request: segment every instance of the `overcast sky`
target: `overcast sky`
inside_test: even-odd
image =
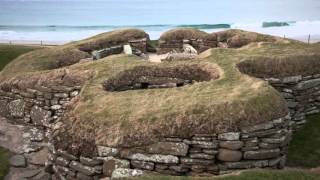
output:
[[[210,24],[221,23],[242,23],[268,21],[293,21],[320,20],[320,0],[221,0],[217,1],[213,0],[0,0],[0,25],[126,25],[149,24],[197,24],[206,23]]]

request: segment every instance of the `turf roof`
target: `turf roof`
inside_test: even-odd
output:
[[[285,64],[286,68],[306,63],[303,67],[310,68],[309,63],[314,61],[304,60],[311,55],[317,57],[320,48],[319,44],[309,45],[293,41],[285,41],[270,43],[254,43],[238,49],[225,49],[215,48],[202,53],[198,59],[179,62],[163,63],[156,65],[165,68],[171,66],[191,65],[196,64],[201,66],[214,65],[219,72],[219,79],[197,83],[177,88],[137,90],[120,92],[108,92],[103,89],[102,83],[123,71],[139,66],[156,66],[150,62],[142,61],[135,56],[121,55],[112,56],[96,61],[76,64],[63,68],[72,73],[77,71],[81,78],[81,71],[92,75],[84,80],[84,87],[80,95],[69,109],[64,118],[64,126],[58,134],[75,142],[88,142],[96,144],[118,147],[138,146],[151,143],[167,136],[189,137],[195,134],[219,133],[238,130],[242,127],[267,121],[284,116],[288,113],[285,102],[278,92],[262,80],[242,73],[238,69],[238,64],[244,62],[263,63],[266,58],[275,60],[286,59],[285,63],[276,63],[271,66],[258,66],[263,73],[267,69],[275,69],[273,75],[281,77],[283,71],[278,70]],[[21,78],[20,76],[9,74],[18,70],[25,70],[19,65],[28,63],[21,57],[6,67],[0,78],[5,81],[12,77]],[[44,70],[38,67],[42,60],[32,59],[33,72],[28,71],[35,76],[40,73],[44,76],[48,73],[54,73],[62,70]],[[296,75],[302,72],[308,72],[308,69],[300,69],[296,71],[290,70],[284,75]],[[312,65],[315,70],[309,73],[320,73],[320,68],[317,63]],[[37,52],[28,54],[33,57]],[[248,72],[248,74],[256,74]]]

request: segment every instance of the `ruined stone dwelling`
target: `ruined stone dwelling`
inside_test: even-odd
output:
[[[31,168],[27,178],[40,177],[44,179],[75,179],[86,180],[91,179],[116,178],[154,174],[182,176],[213,176],[251,168],[284,168],[286,159],[287,149],[292,133],[304,124],[306,115],[319,112],[320,101],[319,44],[311,45],[260,34],[236,30],[208,34],[200,31],[179,29],[167,32],[160,38],[156,53],[178,52],[183,51],[183,44],[189,44],[201,54],[193,59],[156,63],[141,61],[140,54],[155,50],[150,47],[148,35],[140,30],[120,30],[106,33],[84,40],[49,49],[35,51],[19,57],[6,67],[0,74],[0,116],[8,118],[8,123],[15,123],[33,127],[25,134],[26,146],[19,153],[28,160],[24,165]],[[28,158],[30,153],[41,152],[44,148],[47,152],[46,162],[42,164],[35,163]],[[123,46],[130,44],[135,55],[121,54]],[[98,61],[79,61],[95,54],[99,56]],[[30,171],[33,169],[44,169],[40,171]],[[310,71],[310,63],[314,67]],[[269,59],[270,54],[276,55]],[[294,69],[285,67],[300,67]]]

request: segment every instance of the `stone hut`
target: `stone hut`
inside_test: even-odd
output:
[[[84,63],[51,69],[43,66],[43,57],[48,55],[47,63],[55,63],[60,56],[55,53],[66,55],[72,50],[86,53],[119,44],[108,46],[118,38],[124,43],[132,42],[132,46],[143,52],[145,45],[143,37],[131,35],[137,39],[124,41],[123,37],[129,36],[131,31],[120,31],[57,47],[35,51],[19,57],[0,73],[0,115],[5,117],[18,124],[32,126],[40,131],[46,138],[31,138],[29,145],[21,155],[26,156],[43,148],[48,148],[48,158],[45,165],[43,173],[46,178],[91,180],[103,178],[119,178],[154,173],[166,175],[193,176],[209,176],[220,175],[240,170],[254,168],[281,168],[285,166],[288,146],[293,132],[305,123],[305,115],[320,112],[319,90],[320,84],[319,44],[307,45],[302,43],[282,41],[274,44],[275,48],[262,44],[240,49],[236,51],[211,49],[201,60],[197,59],[184,62],[174,62],[158,64],[138,60],[131,56],[118,56],[106,58],[107,62]],[[194,43],[179,33],[174,38],[179,40],[172,46],[165,46],[168,41],[162,42],[164,50],[175,49],[179,50],[181,43]],[[225,42],[232,47],[232,41],[217,34],[217,41]],[[268,59],[270,54],[276,54],[289,59]],[[205,35],[201,33],[188,35],[192,39],[201,38]],[[264,35],[257,35],[256,41],[263,40]],[[269,63],[281,66],[263,66]]]

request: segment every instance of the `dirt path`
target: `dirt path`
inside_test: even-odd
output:
[[[316,173],[319,173],[320,175],[320,166],[315,168],[310,168],[296,167],[285,167],[285,170],[301,171]]]
[[[44,167],[46,159],[47,161],[48,151],[47,146],[45,142],[36,142],[31,139],[40,138],[41,131],[37,131],[37,133],[33,134],[35,131],[34,127],[17,125],[9,123],[7,119],[0,117],[0,146],[7,149],[15,154],[23,155],[26,159],[26,163],[21,167],[15,167],[11,166],[7,175],[4,180],[13,180],[30,179],[34,179],[38,176],[44,180],[48,179],[48,174],[44,172]]]

